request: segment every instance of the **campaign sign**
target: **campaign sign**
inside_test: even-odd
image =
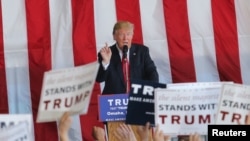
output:
[[[216,124],[230,124],[230,125],[234,124],[234,125],[239,123],[244,124],[247,119],[249,118],[248,116],[250,109],[250,87],[249,85],[235,84],[224,84],[222,88],[221,98],[218,106],[218,110],[216,120]]]
[[[85,114],[87,113],[94,84],[99,64],[97,61],[91,63],[71,68],[67,68],[49,71],[45,72],[43,80],[43,86],[42,88],[38,114],[37,118],[37,122],[44,122],[57,121],[63,114],[66,111],[70,112],[71,115],[81,114]]]
[[[144,126],[149,121],[151,126],[155,126],[154,109],[154,92],[155,88],[166,88],[166,84],[142,80],[131,80],[131,90],[129,96],[129,100],[126,118],[126,124],[137,125],[142,125]]]
[[[31,139],[31,134],[30,134],[28,122],[20,122],[20,123],[13,126],[7,127],[9,128],[1,129],[0,132],[0,141],[33,141],[32,137]]]
[[[12,139],[19,139],[23,138],[23,141],[28,141],[28,139],[33,140],[34,140],[34,134],[33,121],[32,114],[0,114],[0,133],[1,133],[0,137],[0,141],[9,141]],[[14,133],[17,131],[18,131],[15,136]],[[25,136],[28,134],[30,136]],[[19,123],[24,123],[22,124]],[[4,134],[3,132],[4,130]],[[5,139],[7,140],[4,140]]]
[[[155,121],[159,126],[160,130],[162,130],[164,134],[173,135],[187,135],[195,133],[202,135],[207,135],[207,125],[215,123],[215,115],[217,111],[217,107],[219,100],[219,96],[221,92],[221,89],[217,87],[211,88],[213,87],[207,88],[200,88],[196,88],[178,89],[155,89]]]
[[[233,82],[231,81],[216,81],[214,82],[191,82],[175,83],[171,83],[167,84],[167,88],[170,89],[181,89],[196,88],[207,88],[211,87],[216,88],[214,87],[223,88],[221,87],[225,84],[233,84]]]
[[[98,97],[98,101],[99,117],[99,121],[105,122],[108,121],[124,121],[126,117],[128,101],[128,94],[113,94],[109,95],[99,95]]]

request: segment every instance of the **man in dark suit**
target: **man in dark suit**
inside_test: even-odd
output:
[[[136,79],[158,82],[159,78],[157,70],[155,65],[149,54],[149,48],[143,45],[137,44],[132,43],[134,26],[133,24],[127,21],[119,21],[114,25],[113,32],[113,37],[116,43],[110,47],[106,43],[106,46],[102,48],[98,54],[98,60],[100,65],[96,79],[97,82],[104,82],[104,88],[102,94],[114,94],[127,93],[126,88],[126,84],[124,80],[122,64],[122,55],[124,46],[128,46],[128,58],[129,66],[128,70],[129,74],[129,80]]]

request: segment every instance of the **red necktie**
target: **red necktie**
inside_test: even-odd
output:
[[[123,57],[122,62],[122,66],[124,79],[126,87],[126,93],[128,93],[130,89],[130,85],[129,74],[129,63],[127,57]]]

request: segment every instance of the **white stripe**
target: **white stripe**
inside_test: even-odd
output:
[[[52,68],[55,69],[70,67],[74,67],[74,62],[72,46],[72,16],[71,1],[65,0],[59,0],[61,1],[55,0],[50,0],[49,3],[50,7],[51,35],[52,56]]]
[[[50,9],[51,33],[52,58],[52,69],[57,69],[70,67],[74,67],[73,47],[72,40],[72,16],[71,1],[65,0],[51,0],[49,1]],[[72,116],[73,121],[69,130],[69,139],[73,141],[82,141],[81,129],[81,125],[80,120],[78,115],[74,115],[76,116]]]
[[[8,96],[9,112],[10,114],[19,113],[32,113],[31,106],[29,77],[28,62],[27,39],[27,33],[25,7],[25,0],[2,0],[2,8],[3,28],[4,52],[5,58],[6,72],[7,82]]]
[[[112,45],[114,42],[112,34],[113,26],[117,20],[116,17],[116,13],[115,0],[106,0],[104,1],[94,1],[94,8],[95,26],[95,31],[96,39],[97,51],[98,53],[100,49],[105,46],[105,43],[108,43],[108,45]]]
[[[219,81],[219,77],[216,64],[215,46],[214,41],[213,25],[212,21],[211,0],[204,0],[200,1],[194,0],[189,0],[187,1],[188,9],[188,13],[191,39],[195,65],[196,77],[198,82],[202,82]]]
[[[170,70],[169,54],[167,42],[166,32],[163,11],[163,5],[162,1],[150,1],[140,0],[140,4],[142,28],[144,44],[149,47],[150,51],[150,54],[156,65],[159,74],[160,82],[163,83],[168,83],[172,82],[171,69]]]
[[[250,14],[249,16],[250,10],[250,1],[248,0],[239,0],[235,1],[235,6],[237,23],[238,37],[239,46],[240,62],[242,76],[243,84],[250,84],[250,77],[249,73],[250,69],[250,56],[249,58],[250,50],[249,46],[250,44],[250,27],[249,29],[250,21]]]

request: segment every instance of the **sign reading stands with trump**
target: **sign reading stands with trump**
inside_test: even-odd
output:
[[[238,124],[244,124],[247,120],[249,117],[248,116],[250,109],[250,87],[249,85],[237,84],[224,84],[222,88],[221,98],[218,107],[217,117],[216,120],[216,124],[221,124],[219,125],[226,124],[231,124],[229,125]]]
[[[195,133],[199,133],[201,135],[207,135],[207,128],[208,124],[213,124],[215,121],[215,115],[217,111],[217,107],[221,90],[221,88],[217,87],[206,87],[208,88],[202,87],[191,87],[193,88],[169,89],[155,89],[155,121],[159,126],[160,130],[162,130],[164,134],[173,135],[187,135]]]
[[[97,61],[84,65],[71,68],[61,69],[57,70],[53,70],[45,72],[43,80],[43,84],[40,101],[39,105],[39,109],[37,118],[37,122],[43,122],[56,121],[62,116],[65,111],[69,111],[72,115],[75,114],[86,114],[88,111],[89,104],[97,72],[99,65]]]

